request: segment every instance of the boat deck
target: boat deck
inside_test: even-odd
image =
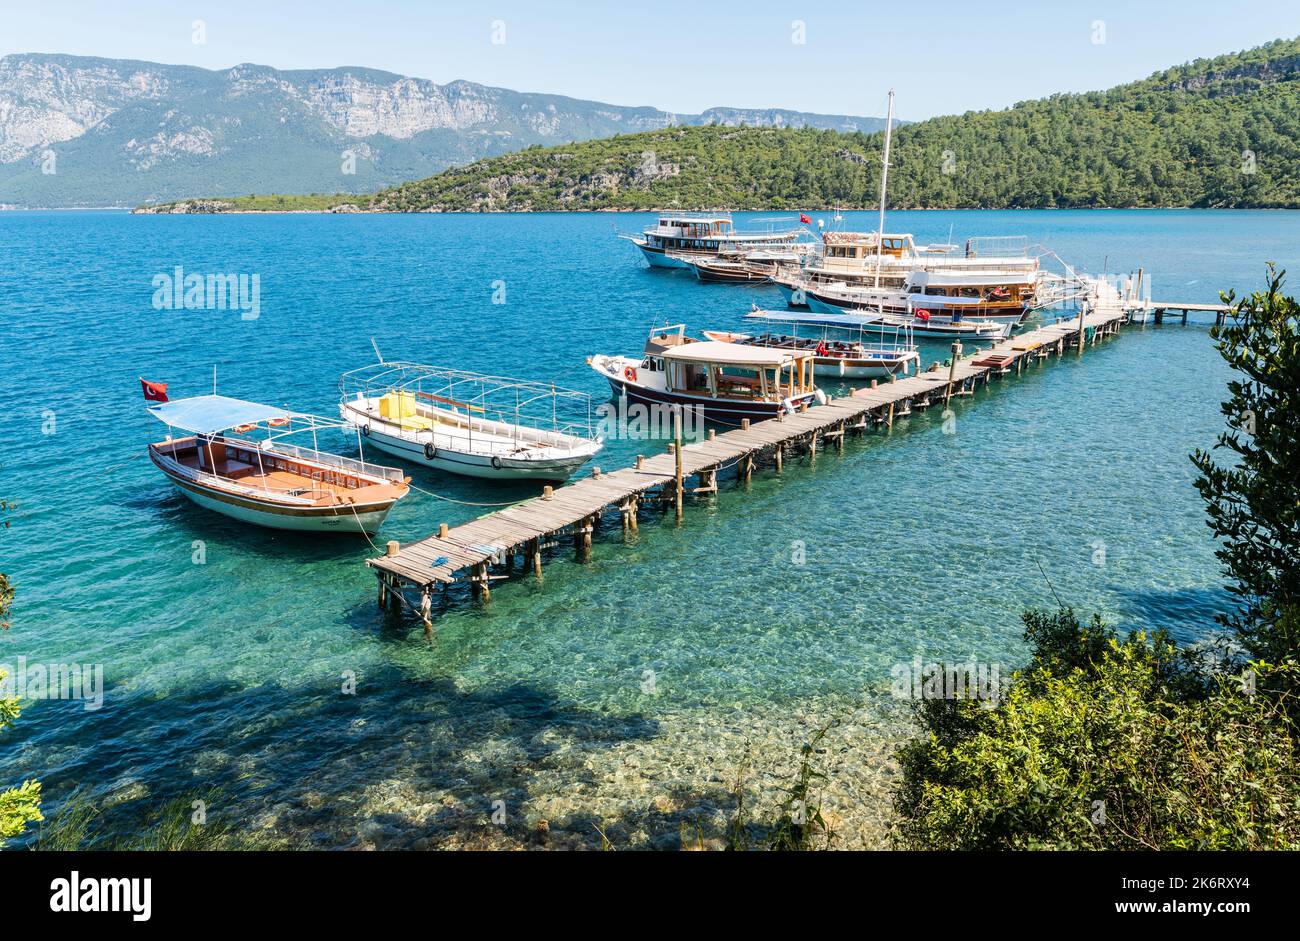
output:
[[[296,498],[309,501],[316,506],[333,506],[345,503],[367,504],[399,499],[405,492],[405,488],[390,483],[380,484],[368,484],[362,481],[355,487],[319,479],[291,469],[278,469],[264,470],[253,464],[229,458],[217,460],[211,468],[201,465],[196,447],[174,451],[167,455],[184,467],[202,473],[212,473],[241,487],[261,491],[271,498]],[[294,462],[295,466],[301,466],[300,462]]]
[[[540,576],[542,550],[563,534],[571,535],[579,551],[589,550],[593,528],[610,509],[621,513],[624,530],[637,528],[637,510],[647,495],[675,504],[680,516],[683,492],[717,492],[717,472],[735,467],[739,477],[748,479],[760,457],[771,461],[779,472],[785,453],[798,449],[815,454],[820,441],[842,447],[845,435],[879,425],[891,426],[896,417],[946,401],[949,396],[966,394],[978,383],[1021,372],[1025,363],[1065,353],[1120,331],[1129,311],[1113,286],[1098,281],[1083,312],[986,347],[947,366],[860,390],[803,412],[720,433],[681,447],[680,462],[671,445],[669,452],[637,459],[636,465],[605,474],[594,468],[591,475],[511,507],[402,546],[390,540],[386,556],[366,561],[379,577],[380,604],[407,604],[419,613],[430,628],[430,594],[467,576],[473,592],[481,598],[490,596],[493,564],[510,571],[513,556],[520,551]],[[422,603],[413,606],[400,592],[408,585],[422,592]],[[694,477],[699,485],[687,490],[682,482]]]

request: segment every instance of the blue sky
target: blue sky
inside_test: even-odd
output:
[[[887,89],[898,89],[897,114],[907,119],[999,107],[1057,92],[1105,88],[1174,64],[1300,34],[1300,2],[1052,2],[952,2],[906,3],[647,0],[544,2],[369,0],[259,0],[120,0],[108,4],[59,0],[0,0],[0,52],[56,52],[181,63],[218,69],[250,61],[285,69],[362,65],[444,82],[459,78],[511,88],[692,113],[710,106],[783,107],[828,113],[883,114]],[[206,43],[192,42],[193,21],[205,22]],[[492,43],[494,21],[504,22],[504,43]]]

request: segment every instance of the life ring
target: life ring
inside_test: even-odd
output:
[[[493,455],[490,460],[491,467],[495,469],[499,470],[503,467],[501,460],[497,455]]]
[[[247,433],[251,431],[256,427],[256,423],[248,423],[235,426],[233,430],[238,433]]]
[[[433,461],[437,455],[437,451],[432,442],[426,442],[424,445],[424,452],[425,456],[428,461]]]
[[[269,419],[267,425],[273,427],[281,427],[289,424],[290,420],[286,415],[285,417],[280,417]]]
[[[624,368],[623,374],[625,379],[634,383],[637,379],[637,372],[635,368],[630,366]]]

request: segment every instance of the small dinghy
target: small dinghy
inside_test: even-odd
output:
[[[167,439],[149,445],[149,457],[178,490],[196,504],[232,518],[270,528],[314,532],[375,533],[397,501],[409,493],[409,479],[399,470],[320,451],[317,439],[321,431],[344,428],[341,422],[214,394],[169,401],[162,383],[145,383],[146,396],[156,403],[148,406],[149,413],[170,427]],[[292,435],[310,435],[310,447],[290,444],[282,439]],[[170,433],[177,429],[191,434],[176,438]]]
[[[340,382],[340,414],[343,420],[358,429],[363,438],[379,449],[412,462],[459,475],[496,480],[563,481],[601,450],[602,442],[594,435],[591,396],[548,384],[508,379],[413,363],[383,362],[345,373]]]

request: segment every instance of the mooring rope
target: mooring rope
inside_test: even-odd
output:
[[[382,553],[379,547],[371,540],[370,536],[366,531],[355,508],[355,502],[348,498],[347,505],[352,513],[360,531],[370,545],[373,551],[378,554]]]
[[[475,502],[458,500],[423,489],[413,484],[409,484],[410,489],[415,490],[430,497],[461,505],[477,507],[499,507],[512,506],[535,498],[527,497],[519,500],[500,502]]]

